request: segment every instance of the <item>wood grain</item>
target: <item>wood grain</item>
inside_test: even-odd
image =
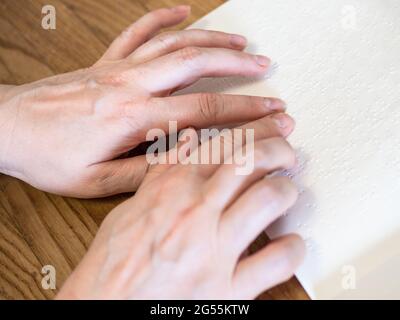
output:
[[[174,29],[182,29],[223,3],[223,0],[140,0],[7,0],[0,0],[0,84],[21,84],[57,74],[89,66],[98,59],[113,39],[126,27],[148,11],[162,7],[188,3],[193,7],[190,19]],[[0,175],[0,299],[49,299],[54,297],[57,291],[87,250],[96,233],[101,222],[109,211],[130,195],[122,195],[104,199],[82,200],[61,197],[42,192],[14,178]],[[306,299],[307,295],[296,280],[296,278],[261,295],[260,299]],[[44,30],[41,26],[41,8],[48,4],[54,5],[57,13],[57,30]],[[42,266],[52,264],[57,270],[57,290],[44,290],[41,285],[42,276],[41,272]],[[253,251],[267,243],[265,237],[260,237],[252,247]]]

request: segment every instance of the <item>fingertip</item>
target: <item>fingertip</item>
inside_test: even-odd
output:
[[[269,67],[271,63],[271,60],[267,57],[263,55],[254,55],[254,58],[257,64],[264,69]]]
[[[277,113],[272,115],[271,116],[271,117],[275,122],[277,126],[283,137],[288,137],[293,131],[295,126],[295,122],[294,119],[287,114],[285,113]]]
[[[278,98],[268,97],[266,98],[264,98],[264,104],[267,109],[267,111],[285,111],[286,109],[286,103],[282,100]]]
[[[242,48],[242,49],[246,47],[247,45],[247,39],[243,36],[235,34],[231,34],[230,37],[230,43],[233,47],[238,48]]]
[[[271,254],[273,253],[275,260],[275,269],[276,273],[275,276],[279,283],[287,280],[291,278],[304,259],[305,253],[305,245],[303,239],[299,235],[295,234],[289,234],[276,239],[270,244],[269,251]]]
[[[290,256],[293,263],[292,264],[298,266],[296,265],[300,264],[304,257],[306,249],[305,243],[303,239],[299,234],[295,233],[290,233],[274,240],[274,242],[279,243],[282,248],[284,248],[287,254],[287,256]]]
[[[292,253],[290,254],[292,261],[292,265],[296,268],[301,264],[304,259],[306,253],[306,249],[305,242],[299,234],[293,233],[286,236],[288,245],[289,247],[289,251]]]

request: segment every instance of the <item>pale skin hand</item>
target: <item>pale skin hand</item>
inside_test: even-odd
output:
[[[91,68],[46,79],[22,86],[0,86],[0,172],[16,176],[41,189],[60,194],[81,197],[95,197],[135,190],[142,183],[137,195],[114,209],[104,222],[88,253],[61,290],[57,298],[172,298],[252,298],[262,291],[290,277],[303,256],[304,246],[298,236],[292,235],[278,239],[253,256],[239,258],[248,245],[262,230],[294,203],[297,191],[287,178],[262,178],[275,170],[293,166],[294,152],[284,139],[293,130],[293,120],[283,113],[283,103],[276,99],[253,97],[204,94],[170,97],[171,93],[191,84],[200,78],[237,75],[258,76],[266,72],[269,62],[265,57],[242,53],[246,41],[240,37],[223,33],[195,30],[169,33],[154,37],[158,30],[182,22],[189,13],[187,6],[173,9],[161,9],[143,17],[119,37],[99,61]],[[234,175],[234,165],[162,165],[150,167],[144,157],[115,159],[145,140],[146,131],[155,127],[167,130],[168,120],[178,120],[179,129],[191,126],[196,128],[228,123],[253,121],[245,125],[256,130],[256,170],[249,176]]]
[[[282,136],[288,135],[293,130],[293,122],[288,116],[280,116],[281,126],[269,116],[247,124],[243,128],[255,128],[255,170],[248,176],[235,175],[236,164],[210,165],[160,165],[152,166],[135,196],[114,209],[106,218],[85,258],[66,282],[58,295],[60,299],[250,299],[267,289],[290,278],[304,255],[304,243],[297,235],[289,235],[275,240],[264,248],[251,256],[243,257],[242,253],[264,228],[276,219],[294,203],[297,197],[297,190],[287,177],[264,177],[276,170],[293,167],[295,160],[294,151]],[[209,149],[205,142],[194,153]],[[194,134],[193,129],[186,129],[190,134]]]
[[[118,157],[145,141],[146,132],[152,128],[168,129],[168,120],[176,120],[180,129],[191,126],[197,128],[220,124],[250,121],[284,109],[281,100],[258,97],[200,94],[169,96],[175,91],[193,83],[202,77],[240,76],[260,76],[267,71],[269,61],[266,57],[253,55],[243,52],[246,42],[243,37],[217,32],[194,30],[156,34],[161,28],[178,24],[189,15],[189,7],[182,6],[171,9],[161,9],[148,14],[132,25],[114,41],[101,59],[90,68],[52,77],[22,86],[5,86],[0,88],[0,172],[17,177],[40,189],[59,194],[84,198],[106,196],[123,192],[135,191],[145,175],[149,165],[144,156],[122,159]]]

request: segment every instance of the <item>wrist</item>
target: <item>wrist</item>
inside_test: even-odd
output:
[[[13,127],[14,128],[17,115],[16,108],[19,106],[12,106],[15,105],[13,96],[13,92],[16,86],[0,85],[0,150],[0,172],[9,175],[14,175],[12,165],[13,162],[10,148],[12,144]]]

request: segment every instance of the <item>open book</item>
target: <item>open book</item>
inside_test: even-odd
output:
[[[288,111],[297,121],[296,129],[289,140],[298,152],[299,166],[290,173],[300,189],[299,202],[287,214],[266,231],[272,237],[291,232],[299,233],[306,241],[308,249],[306,260],[297,273],[297,277],[312,298],[400,298],[400,0],[337,0],[333,1],[313,0],[231,0],[190,27],[218,30],[246,35],[250,43],[248,51],[268,55],[274,62],[266,79],[204,79],[190,90],[280,97],[288,103]]]

